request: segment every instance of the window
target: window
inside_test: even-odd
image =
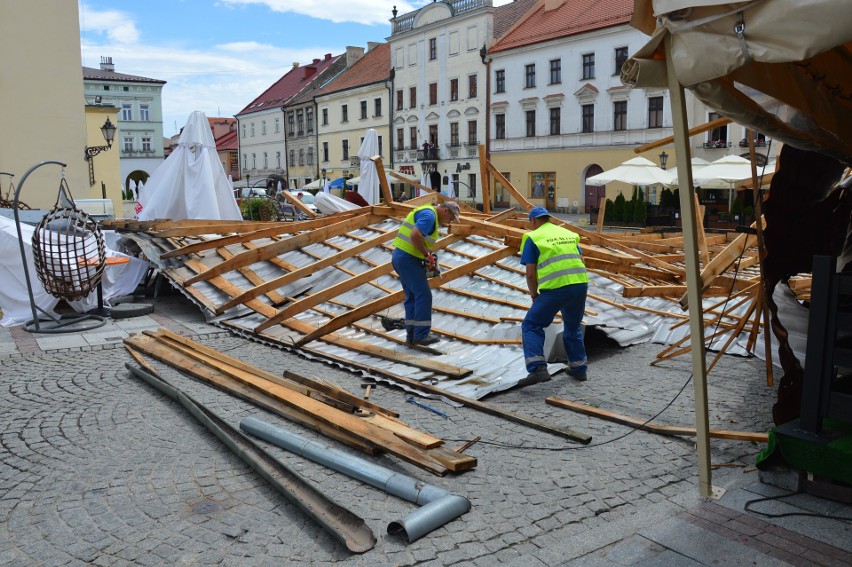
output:
[[[242,137],[245,138],[246,138],[246,126],[244,123],[242,126]]]
[[[383,149],[383,142],[382,138],[383,138],[380,134],[378,137],[378,151],[380,156],[384,155],[383,154],[382,147]]]
[[[409,129],[409,149],[417,149],[418,145],[417,136],[417,127],[412,125]]]
[[[594,79],[595,73],[595,57],[594,53],[582,55],[582,79],[585,80]]]
[[[437,59],[437,38],[429,38],[429,60],[433,60]]]
[[[329,109],[326,108],[322,109],[322,125],[326,126],[327,125],[329,124],[328,119],[328,110]]]
[[[403,110],[403,90],[400,89],[396,91],[396,110],[399,111]]]
[[[535,88],[535,64],[529,64],[525,66],[525,88]]]
[[[276,151],[276,167],[277,169],[281,169],[281,153],[280,151]]]
[[[437,105],[437,83],[429,83],[429,105]]]
[[[314,127],[313,112],[310,108],[306,110],[306,125],[308,133],[314,133]],[[265,122],[264,124],[264,135],[265,133]]]
[[[409,92],[409,108],[413,109],[416,108],[417,103],[416,88],[417,87],[410,87]]]
[[[529,174],[530,176],[530,197],[541,199],[545,198],[546,188],[548,192],[555,188],[555,184],[556,176],[555,172],[533,172]]]
[[[367,110],[367,101],[360,101],[360,116],[362,120],[367,118],[368,117]]]
[[[263,165],[264,169],[267,169],[268,167],[268,154],[267,152],[263,152]]]
[[[344,104],[342,105],[341,106],[341,122],[348,122],[348,105]]]
[[[561,59],[550,60],[550,84],[561,84]]]
[[[648,100],[648,128],[663,128],[663,96],[658,97],[650,97]]]
[[[290,166],[294,166],[296,165],[295,156],[295,150],[290,148],[289,153],[289,164]]]
[[[400,128],[398,129],[397,130],[397,139],[396,143],[397,145],[397,149],[403,149],[405,144],[404,145],[405,134],[404,129]]]
[[[505,122],[505,114],[495,114],[495,139],[506,139]]]
[[[581,106],[582,124],[582,133],[589,133],[594,131],[594,105],[590,104],[586,104]]]
[[[382,99],[380,98],[375,98],[374,101],[374,117],[381,117],[382,115]]]
[[[255,137],[255,124],[256,123],[252,122],[250,124],[250,137]]]
[[[122,151],[128,152],[132,152],[133,150],[133,138],[128,136],[123,138],[123,142],[124,150]]]
[[[303,110],[297,110],[296,114],[297,128],[297,134],[300,136],[304,135],[305,132],[304,127],[304,114]]]
[[[305,148],[299,148],[298,151],[298,165],[302,166],[303,165],[305,164],[304,149]]]
[[[247,169],[247,155],[245,154],[243,154],[242,158],[243,158],[242,162],[244,165],[243,170]]]
[[[295,136],[295,116],[294,112],[288,112],[288,134],[290,137]]]
[[[622,131],[627,129],[627,101],[615,101],[613,104],[613,130],[618,131]]]
[[[261,135],[266,135],[266,122],[264,119],[261,123]]]
[[[142,139],[142,151],[145,152],[152,152],[151,137],[149,136],[143,136]]]
[[[450,125],[450,147],[456,147],[460,146],[459,135],[459,126],[458,122],[451,122]]]
[[[727,147],[728,135],[728,126],[724,125],[710,131],[708,136],[709,136],[708,142],[713,144],[716,147]],[[708,121],[713,121],[723,117],[719,114],[714,112],[709,112]]]
[[[438,143],[438,125],[429,125],[429,141],[433,146],[437,147]]]
[[[122,104],[122,121],[132,121],[132,108],[131,104]]]
[[[313,165],[314,161],[313,150],[313,146],[309,146],[307,149],[307,165]]]
[[[328,142],[322,142],[322,159],[325,163],[329,161],[329,147]]]
[[[468,145],[478,145],[477,126],[477,121],[473,120],[474,121],[468,121]]]
[[[627,60],[628,56],[628,51],[627,47],[620,47],[615,49],[615,70],[614,75],[620,74],[621,69],[623,65]]]
[[[343,141],[342,139],[342,159],[344,160],[348,160],[349,158],[349,147],[348,140],[344,139]]]
[[[280,133],[280,120],[279,118],[275,118],[274,123],[274,133]]]
[[[458,79],[450,79],[450,101],[458,101]]]
[[[549,127],[550,135],[559,135],[561,132],[561,107],[549,108]]]
[[[536,114],[535,110],[526,110],[525,113],[525,117],[526,137],[535,137],[535,122]]]
[[[468,76],[468,83],[469,91],[468,98],[476,98],[478,93],[478,82],[477,75],[473,74]]]
[[[505,70],[496,70],[495,73],[495,93],[505,93]]]
[[[257,169],[256,160],[256,154],[254,153],[252,153],[252,169]]]
[[[149,105],[147,104],[140,104],[140,120],[143,121],[148,121],[150,120],[149,111]]]

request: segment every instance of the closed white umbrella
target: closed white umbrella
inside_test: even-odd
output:
[[[375,164],[370,158],[379,154],[378,139],[377,130],[370,128],[367,132],[361,145],[358,153],[360,160],[359,194],[371,205],[377,204],[380,199],[380,193],[379,179],[376,170]]]

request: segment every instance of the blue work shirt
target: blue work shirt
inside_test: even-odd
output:
[[[415,225],[419,230],[423,236],[427,237],[431,235],[434,230],[437,218],[434,212],[430,209],[424,209],[414,214]]]

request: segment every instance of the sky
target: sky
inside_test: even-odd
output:
[[[112,57],[116,72],[166,81],[162,93],[164,136],[171,137],[183,127],[192,111],[200,110],[210,117],[233,117],[289,70],[294,62],[305,64],[328,53],[335,55],[343,53],[347,45],[367,48],[367,41],[382,42],[389,38],[391,11],[395,4],[400,16],[427,3],[421,0],[411,3],[401,0],[148,0],[137,2],[122,0],[86,0],[78,2],[80,23],[82,65],[99,69],[101,57]],[[495,7],[511,0],[494,0]]]

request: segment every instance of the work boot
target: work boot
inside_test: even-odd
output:
[[[429,334],[423,338],[410,340],[409,339],[408,344],[413,345],[429,346],[434,344],[440,341],[440,339],[432,334]]]
[[[547,370],[546,365],[541,365],[537,367],[524,378],[518,381],[518,386],[523,387],[538,383],[547,382],[551,380],[551,377]]]
[[[570,376],[579,381],[583,382],[587,380],[587,375],[585,371],[574,370],[569,368],[570,369],[566,369],[566,373]]]

